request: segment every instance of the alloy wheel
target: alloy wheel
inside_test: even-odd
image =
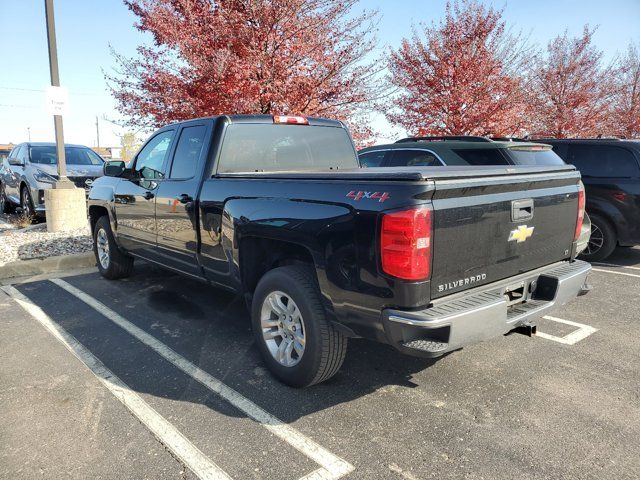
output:
[[[32,217],[33,213],[32,211],[31,204],[28,192],[26,188],[22,188],[21,201],[21,206],[24,214],[28,217]]]
[[[110,261],[109,243],[108,238],[106,231],[101,227],[96,234],[96,248],[100,264],[105,270],[108,269]]]
[[[596,225],[592,223],[591,228],[591,235],[588,242],[587,246],[584,252],[585,255],[593,255],[599,251],[602,247],[604,243],[604,236],[602,230]]]
[[[268,349],[274,359],[280,364],[286,367],[293,367],[299,363],[304,353],[305,345],[305,329],[302,315],[298,307],[291,297],[280,291],[273,291],[265,298],[262,305],[260,319],[263,338]]]

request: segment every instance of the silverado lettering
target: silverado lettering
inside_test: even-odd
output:
[[[461,286],[465,286],[476,283],[481,281],[486,280],[486,274],[483,273],[478,275],[461,279],[451,282],[444,284],[438,285],[438,292],[443,292],[448,290],[455,289]]]

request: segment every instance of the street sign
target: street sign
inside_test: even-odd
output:
[[[49,86],[46,91],[46,104],[47,112],[51,115],[56,115],[63,116],[68,114],[68,92],[65,87]]]

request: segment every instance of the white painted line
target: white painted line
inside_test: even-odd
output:
[[[545,316],[542,318],[576,327],[578,329],[562,337],[552,335],[539,331],[535,334],[538,337],[564,344],[569,345],[573,345],[599,330],[593,327],[575,322],[551,316]]]
[[[592,268],[592,271],[601,272],[631,277],[640,278],[640,275],[636,274],[631,274],[631,273],[615,271],[602,269],[594,268]]]
[[[199,478],[205,480],[232,480],[227,474],[207,457],[178,430],[133,391],[75,338],[54,321],[39,307],[12,286],[5,286],[1,288],[16,301],[20,306],[43,326],[58,340],[79,360],[86,365],[104,386],[124,405],[135,415],[144,426],[149,429],[160,442],[168,448]]]
[[[597,262],[593,262],[592,265],[602,266],[609,267],[616,267],[635,270],[640,270],[640,267],[632,266],[628,266],[616,264],[605,263]]]
[[[353,471],[354,467],[344,460],[330,452],[312,440],[266,411],[194,364],[155,338],[97,300],[61,279],[49,280],[73,295],[119,326],[191,377],[238,409],[322,467],[302,478],[306,480],[326,480],[337,479]]]

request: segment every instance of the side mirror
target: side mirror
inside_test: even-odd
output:
[[[8,164],[14,166],[24,166],[24,163],[19,160],[15,159],[10,159],[9,161],[8,159]]]
[[[119,177],[125,172],[126,168],[126,163],[120,159],[115,161],[109,161],[104,163],[103,168],[103,174],[106,176],[115,177]]]

